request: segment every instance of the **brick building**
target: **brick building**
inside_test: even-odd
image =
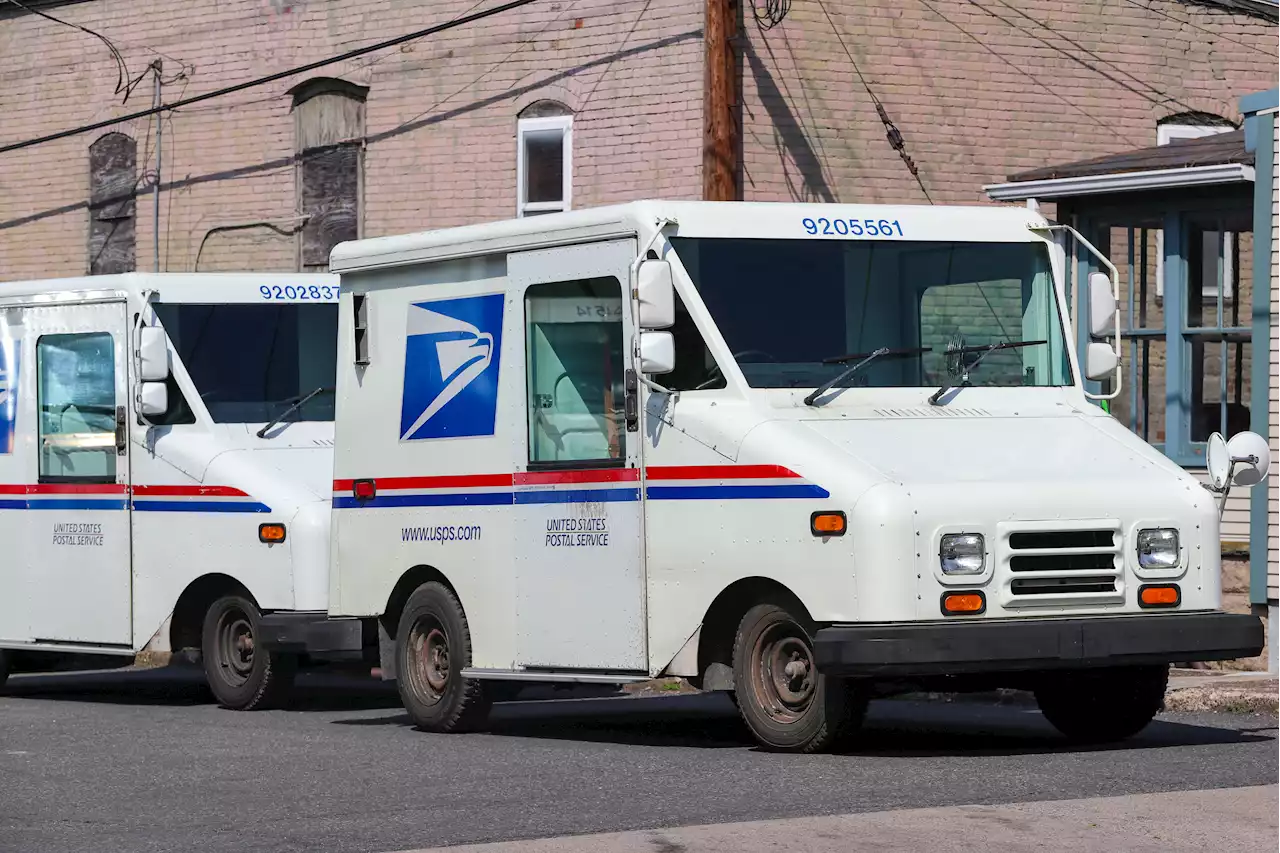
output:
[[[389,49],[202,103],[0,155],[0,275],[8,279],[159,266],[162,270],[287,269],[322,266],[333,241],[651,196],[698,197],[703,189],[705,3],[668,0],[546,0]],[[911,0],[899,3],[759,0],[728,8],[739,20],[731,45],[736,69],[732,166],[739,196],[753,200],[979,202],[983,185],[1023,169],[1153,144],[1160,126],[1186,121],[1239,123],[1238,96],[1274,84],[1276,65],[1275,7],[1264,0],[1028,0]],[[202,0],[175,6],[135,0],[30,0],[0,6],[0,146],[117,116],[211,91],[439,23],[497,4],[281,0]],[[885,138],[896,130],[919,178]],[[122,56],[129,78],[124,78],[107,43],[67,23],[98,33]]]
[[[863,202],[983,203],[983,187],[1040,167],[1235,130],[1241,122],[1240,96],[1275,86],[1278,13],[1273,0],[850,0],[539,0],[421,39],[148,117],[118,119],[158,103],[170,104],[496,7],[497,0],[428,4],[397,0],[192,0],[179,6],[147,0],[25,0],[0,6],[0,279],[130,270],[323,269],[332,245],[344,240],[650,197]],[[1230,244],[1232,305],[1249,304],[1251,236],[1241,232]],[[1247,401],[1251,354],[1245,346],[1226,358],[1232,398]],[[1241,494],[1227,516],[1224,539],[1248,541],[1247,495]],[[95,131],[6,151],[14,143],[115,119]],[[1153,442],[1165,429],[1163,408],[1134,420]],[[1159,283],[1158,233],[1147,248]],[[1204,357],[1206,377],[1221,376],[1211,351]],[[1150,379],[1163,384],[1163,360],[1155,355]],[[1124,239],[1112,239],[1112,255],[1123,262]]]

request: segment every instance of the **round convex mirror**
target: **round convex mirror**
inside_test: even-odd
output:
[[[1266,439],[1254,432],[1244,431],[1235,435],[1228,444],[1228,455],[1236,464],[1232,478],[1235,485],[1245,487],[1255,485],[1266,478],[1270,463],[1270,451]]]

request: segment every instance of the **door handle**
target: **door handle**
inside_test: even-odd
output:
[[[127,437],[126,406],[117,406],[115,418],[115,443],[117,455],[124,455],[127,448]]]
[[[626,428],[626,432],[636,432],[638,428],[638,383],[636,371],[628,368],[625,373],[625,389],[624,408]]]

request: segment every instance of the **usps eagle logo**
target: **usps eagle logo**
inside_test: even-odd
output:
[[[13,447],[17,405],[18,363],[18,341],[0,341],[0,454],[12,454]]]
[[[412,303],[408,310],[400,435],[402,441],[494,435],[495,428],[504,295],[490,295]]]

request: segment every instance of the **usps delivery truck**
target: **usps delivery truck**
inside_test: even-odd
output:
[[[0,675],[1,684],[12,667],[41,670],[68,653],[115,656],[127,664],[138,651],[199,652],[214,696],[227,707],[247,710],[282,700],[292,680],[297,656],[258,649],[261,614],[326,610],[338,277],[326,275],[192,274],[131,274],[0,284]]]
[[[667,674],[730,693],[758,741],[774,750],[824,750],[858,725],[870,697],[923,684],[955,691],[1006,686],[1033,690],[1047,718],[1069,737],[1108,741],[1137,733],[1161,707],[1170,662],[1255,656],[1264,645],[1260,619],[1220,612],[1219,498],[1091,401],[1119,390],[1115,269],[1079,236],[1025,208],[646,202],[341,244],[330,259],[341,278],[329,611],[351,639],[377,634],[384,677],[395,678],[410,718],[425,730],[452,731],[481,725],[490,702],[524,681],[623,683]],[[1270,457],[1256,434],[1212,446],[1218,489],[1265,476]],[[1103,269],[1077,297],[1093,340],[1078,357],[1069,321],[1067,271],[1077,241]],[[1110,381],[1108,394],[1087,391],[1085,379]]]

